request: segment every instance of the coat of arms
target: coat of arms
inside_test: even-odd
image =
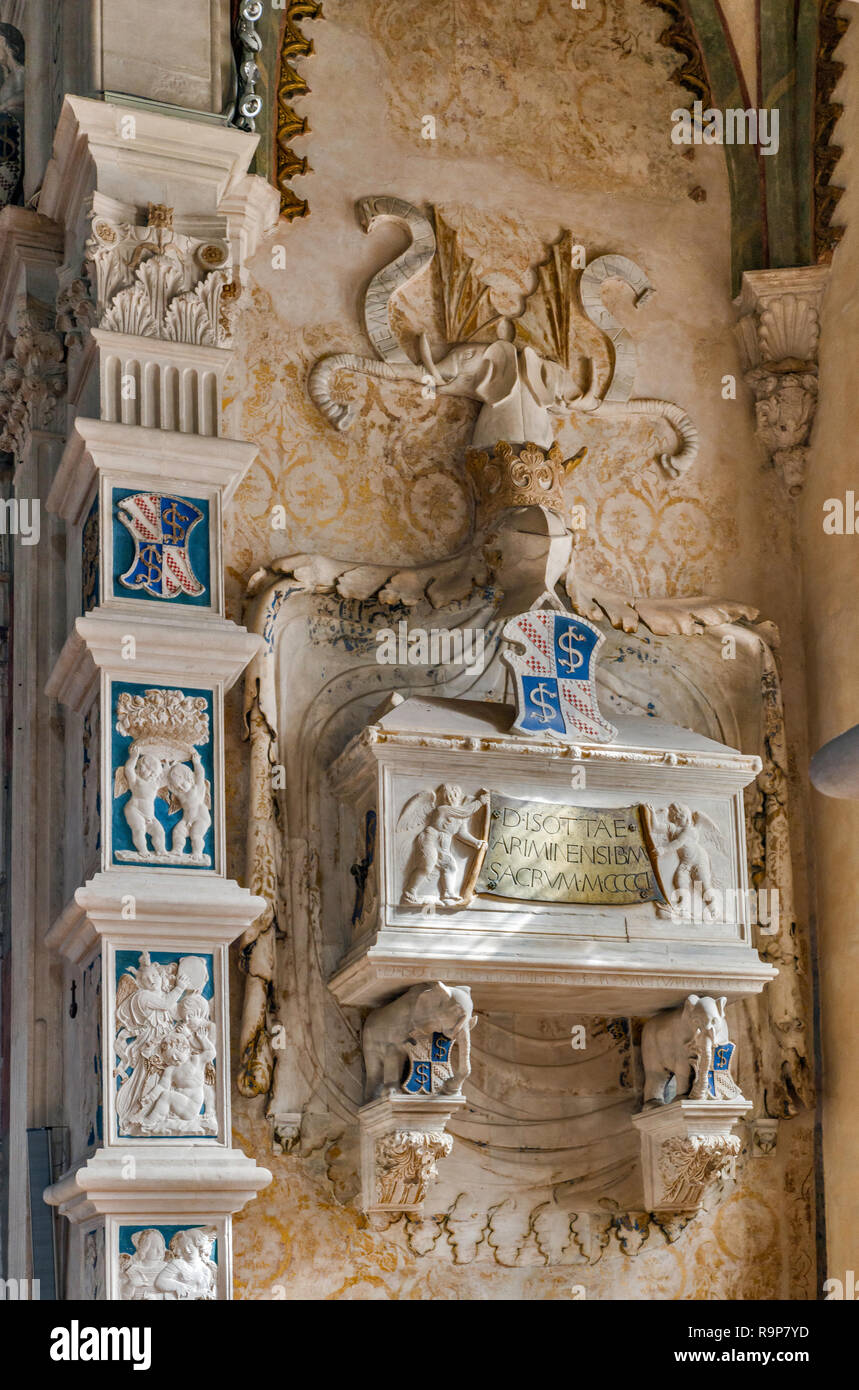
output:
[[[585,619],[541,609],[519,615],[505,626],[503,636],[525,650],[504,653],[504,659],[515,677],[517,714],[513,728],[525,733],[548,733],[565,738],[577,736],[600,742],[609,742],[617,737],[617,729],[602,718],[597,703],[594,675],[596,653],[604,638],[598,628]]]
[[[731,1042],[714,1045],[712,1057],[712,1066],[706,1070],[706,1091],[710,1098],[721,1100],[731,1100],[742,1094],[731,1073],[731,1067],[736,1045]]]
[[[443,1083],[453,1076],[453,1067],[449,1059],[454,1040],[439,1031],[432,1034],[406,1040],[405,1047],[409,1057],[409,1071],[402,1087],[403,1091],[412,1095],[433,1095],[439,1091]]]
[[[203,517],[203,512],[190,501],[175,496],[150,493],[139,493],[121,499],[117,506],[118,517],[130,533],[135,543],[135,555],[131,566],[120,578],[120,583],[130,590],[144,590],[155,599],[172,599],[182,592],[191,597],[201,596],[205,587],[194,574],[188,553],[188,542],[191,531]]]

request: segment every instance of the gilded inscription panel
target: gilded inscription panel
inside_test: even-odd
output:
[[[596,808],[510,799],[492,792],[488,845],[477,884],[477,893],[513,899],[600,905],[627,905],[664,900],[650,852],[639,806]]]

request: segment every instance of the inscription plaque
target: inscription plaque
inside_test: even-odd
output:
[[[640,806],[596,808],[509,799],[492,792],[488,844],[477,884],[477,893],[512,899],[600,905],[626,905],[665,900],[648,845]]]

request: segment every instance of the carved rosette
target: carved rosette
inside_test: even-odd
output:
[[[819,314],[828,274],[828,268],[818,266],[792,269],[745,272],[738,304],[741,316],[737,329],[745,378],[755,397],[756,433],[773,465],[779,469],[789,494],[795,497],[803,487],[808,451],[808,445],[817,402],[818,378]]]
[[[86,245],[86,256],[95,289],[98,327],[121,333],[199,346],[230,347],[231,340],[227,309],[237,293],[230,263],[230,249],[224,241],[189,237],[173,231],[171,209],[152,204],[145,227],[121,222],[99,215],[93,218],[92,233]]]
[[[420,1208],[426,1197],[429,1186],[437,1176],[436,1160],[449,1156],[454,1140],[441,1130],[433,1132],[409,1131],[394,1132],[376,1141],[375,1154],[376,1176],[376,1200],[379,1207],[402,1209]]]

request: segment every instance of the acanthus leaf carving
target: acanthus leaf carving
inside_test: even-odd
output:
[[[659,1159],[659,1167],[664,1185],[663,1199],[667,1208],[679,1210],[694,1210],[700,1207],[708,1187],[723,1178],[731,1176],[741,1147],[739,1136],[729,1134],[717,1136],[673,1136],[663,1144]]]
[[[173,231],[169,210],[151,209],[146,227],[115,221],[101,214],[94,217],[86,254],[96,289],[98,326],[115,332],[205,346],[230,347],[230,329],[225,314],[225,290],[233,283],[228,245],[222,242],[191,237]]]
[[[376,1140],[375,1149],[376,1179],[376,1195],[379,1206],[403,1209],[419,1207],[424,1203],[430,1183],[437,1177],[437,1160],[449,1156],[453,1143],[452,1138],[441,1130],[432,1132],[400,1130]]]
[[[66,390],[66,367],[63,341],[56,330],[53,309],[30,296],[20,296],[17,307],[17,333],[12,344],[7,338],[7,355],[0,368],[0,450],[11,452],[19,461],[25,453],[33,430],[59,431],[61,424],[59,407]]]

